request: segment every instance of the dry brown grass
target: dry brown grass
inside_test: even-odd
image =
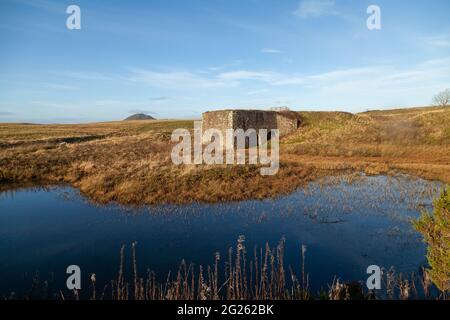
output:
[[[317,167],[332,169],[333,166],[363,171],[369,174],[388,174],[392,172],[401,172],[410,173],[428,179],[433,179],[450,182],[450,109],[434,108],[418,108],[367,112],[354,115],[343,113],[301,113],[306,120],[306,125],[295,134],[286,139],[284,153],[290,161],[299,162],[315,163]]]
[[[67,183],[79,188],[86,195],[98,202],[114,201],[123,204],[185,203],[194,201],[211,202],[272,197],[291,192],[300,185],[321,176],[334,175],[351,171],[360,171],[369,174],[394,174],[399,172],[413,174],[424,178],[450,182],[450,110],[441,108],[414,108],[405,110],[375,111],[357,114],[334,112],[300,112],[305,122],[299,131],[281,140],[281,168],[276,176],[261,176],[258,166],[173,166],[170,157],[171,148],[170,135],[173,129],[182,127],[192,129],[193,121],[134,121],[71,125],[0,124],[0,189],[8,189],[14,185]]]

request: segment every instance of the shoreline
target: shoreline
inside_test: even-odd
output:
[[[332,174],[325,172],[317,173],[302,180],[290,189],[278,190],[270,190],[271,193],[264,197],[260,196],[256,197],[250,194],[240,197],[233,193],[229,193],[229,198],[223,197],[218,200],[207,201],[197,200],[192,198],[178,199],[174,202],[169,202],[165,201],[149,203],[143,202],[128,202],[124,203],[116,200],[103,201],[102,198],[97,198],[82,190],[75,184],[68,182],[36,181],[10,184],[6,183],[0,183],[0,194],[5,193],[30,189],[34,189],[38,190],[43,189],[63,188],[67,187],[75,190],[90,203],[97,206],[107,206],[111,205],[131,209],[140,209],[148,207],[189,205],[196,204],[209,204],[214,205],[216,204],[249,201],[255,201],[274,200],[292,194],[311,183],[322,183],[324,179],[346,179],[351,183],[355,180],[357,181],[362,178],[382,176],[394,178],[420,179],[428,182],[448,184],[440,179],[428,179],[422,176],[412,174],[409,172],[396,172],[392,171],[375,173],[372,171],[369,173],[359,170],[343,169],[337,173],[335,169]]]

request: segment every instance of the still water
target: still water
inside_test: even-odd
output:
[[[97,282],[100,286],[117,277],[120,247],[125,244],[128,249],[136,242],[138,271],[144,276],[148,269],[154,270],[164,280],[169,270],[176,271],[181,259],[200,265],[213,265],[215,252],[220,252],[225,261],[228,248],[235,245],[239,236],[244,234],[246,247],[250,257],[254,248],[264,246],[267,241],[274,248],[282,237],[286,239],[285,263],[298,270],[301,259],[301,245],[307,245],[306,270],[309,274],[311,289],[317,290],[330,284],[335,276],[343,280],[366,280],[366,267],[374,264],[386,268],[394,267],[397,272],[417,272],[425,262],[426,247],[411,226],[410,219],[418,217],[421,210],[430,210],[433,198],[439,194],[440,184],[402,176],[394,178],[381,176],[373,177],[354,177],[328,178],[308,185],[287,196],[269,200],[216,204],[196,204],[185,206],[164,206],[134,209],[112,205],[100,207],[90,203],[73,188],[65,187],[23,189],[0,194],[0,294],[8,295],[11,291],[22,295],[31,287],[33,276],[39,274],[40,279],[52,279],[55,287],[64,289],[67,266],[75,264],[81,267],[84,287],[92,273],[97,274]],[[126,254],[128,273],[131,267],[129,249]]]

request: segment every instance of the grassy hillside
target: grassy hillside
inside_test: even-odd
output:
[[[356,114],[340,112],[301,112],[304,123],[298,131],[281,140],[281,166],[277,175],[262,177],[257,166],[173,166],[170,157],[171,148],[170,135],[175,128],[193,128],[193,121],[133,121],[70,125],[0,124],[0,188],[6,189],[18,184],[68,183],[74,185],[94,200],[101,202],[115,201],[126,204],[153,204],[165,202],[180,203],[203,200],[208,202],[270,197],[290,192],[301,184],[325,175],[335,175],[350,171],[362,171],[368,174],[394,174],[402,172],[450,183],[450,108],[417,108],[367,112]]]

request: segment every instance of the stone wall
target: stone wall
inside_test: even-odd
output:
[[[271,111],[249,110],[233,110],[233,128],[235,129],[239,128],[244,130],[253,129],[257,130],[262,129],[266,129],[268,130],[277,128],[277,113]]]
[[[229,128],[233,128],[233,111],[223,110],[225,111],[214,111],[206,112],[202,114],[202,131],[206,131],[208,129],[213,128],[224,131]]]
[[[279,130],[279,132],[280,136],[284,136],[291,133],[296,131],[300,126],[301,124],[301,120],[297,113],[293,112],[278,112],[276,118],[276,126]]]

